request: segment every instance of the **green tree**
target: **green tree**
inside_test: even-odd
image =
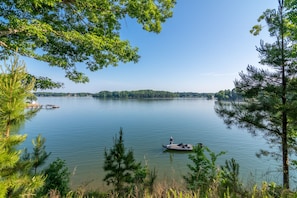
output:
[[[134,185],[135,181],[142,182],[145,177],[141,164],[136,162],[134,158],[133,151],[131,150],[126,151],[124,144],[122,127],[119,132],[119,137],[115,136],[114,139],[114,143],[113,147],[108,150],[106,148],[104,154],[105,159],[103,168],[107,173],[103,180],[109,185],[113,185],[116,193],[125,194]]]
[[[18,197],[27,195],[28,196],[35,194],[36,190],[43,185],[43,178],[38,175],[34,176],[30,175],[28,171],[31,165],[26,162],[24,162],[20,159],[21,151],[15,148],[20,145],[26,138],[26,135],[13,135],[9,137],[1,137],[0,140],[0,197]]]
[[[235,89],[244,99],[244,103],[231,102],[231,106],[226,106],[222,103],[218,103],[216,110],[217,114],[222,117],[225,123],[229,126],[235,125],[246,129],[254,135],[262,134],[269,146],[279,148],[280,152],[267,151],[261,150],[260,154],[271,155],[271,156],[282,159],[283,185],[284,188],[289,188],[289,152],[293,150],[296,145],[296,117],[297,80],[296,77],[296,56],[295,43],[292,39],[292,24],[283,0],[278,0],[279,4],[278,9],[266,10],[258,20],[265,20],[270,36],[275,38],[275,42],[271,43],[260,42],[260,47],[257,47],[260,57],[260,64],[267,66],[269,69],[258,68],[249,65],[247,68],[247,74],[240,72],[240,80],[235,81]],[[255,25],[251,32],[257,35],[262,28],[262,25]]]
[[[189,154],[189,158],[192,162],[192,164],[187,164],[187,165],[190,170],[183,178],[185,179],[187,186],[190,190],[198,190],[198,188],[200,193],[203,197],[207,191],[210,185],[216,177],[217,173],[216,161],[218,157],[226,153],[221,151],[218,155],[213,152],[207,147],[200,144],[197,145],[193,147],[193,154]]]
[[[232,91],[228,90],[222,90],[215,94],[215,98],[217,98],[217,100],[222,101],[222,100],[227,101],[236,101],[234,100],[241,101],[242,99],[242,98],[238,93],[237,94],[235,89],[230,90]]]
[[[57,158],[56,160],[51,163],[48,167],[43,170],[43,174],[46,176],[45,183],[43,187],[39,192],[38,194],[39,196],[43,195],[47,195],[50,191],[51,190],[57,190],[63,198],[68,193],[70,189],[69,185],[70,177],[70,173],[67,166],[65,161],[60,159],[61,158]]]
[[[25,68],[25,64],[23,62],[19,62],[18,57],[16,57],[11,60],[11,64],[7,65],[4,61],[4,67],[1,65],[0,84],[0,118],[1,136],[9,137],[11,130],[12,126],[16,125],[24,121],[26,117],[25,107],[26,107],[26,99],[32,95],[31,91],[34,87],[34,83],[33,79],[29,84],[27,81],[27,73]]]
[[[50,155],[52,153],[47,153],[45,149],[45,138],[43,138],[40,134],[34,139],[36,140],[32,140],[33,148],[33,153],[28,153],[26,148],[24,152],[23,159],[25,161],[29,160],[32,164],[32,166],[34,174],[35,176],[37,173],[37,169],[44,164],[46,160]]]
[[[25,66],[22,62],[19,62],[17,57],[13,58],[10,66],[5,63],[5,67],[1,66],[0,83],[0,161],[0,197],[18,197],[22,195],[29,195],[35,192],[43,183],[43,178],[37,175],[33,177],[29,173],[30,164],[21,160],[21,151],[16,148],[26,139],[26,135],[18,135],[11,132],[16,131],[18,126],[28,117],[32,116],[31,112],[25,112],[26,101],[27,97],[31,95],[31,91],[34,85],[34,80],[29,83],[27,82]]]
[[[161,30],[161,25],[168,18],[172,17],[172,10],[177,0],[150,0],[146,1],[132,0],[113,1],[101,0],[75,1],[77,0],[21,0],[3,0],[0,5],[1,14],[0,23],[0,59],[8,56],[16,50],[22,55],[35,58],[35,59],[47,62],[52,66],[58,66],[65,70],[67,77],[76,82],[87,82],[88,78],[80,71],[76,67],[76,63],[84,63],[91,72],[111,65],[116,66],[120,62],[138,62],[139,56],[137,53],[138,49],[131,46],[127,40],[122,40],[120,35],[121,23],[128,18],[135,19],[146,31],[159,33]]]
[[[239,165],[235,160],[233,157],[231,160],[226,160],[224,166],[221,166],[221,176],[222,180],[221,183],[223,192],[227,192],[227,188],[231,194],[232,195],[236,197],[236,196],[238,193],[242,193],[242,184],[239,180]]]
[[[33,162],[34,174],[38,173],[37,172],[37,168],[44,164],[46,159],[48,158],[51,153],[47,153],[45,149],[45,138],[43,138],[40,134],[36,137],[35,142],[33,139],[32,142],[34,146],[33,150],[33,154],[32,158]]]

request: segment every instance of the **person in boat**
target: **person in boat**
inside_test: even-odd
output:
[[[173,144],[173,137],[171,135],[170,140],[170,144]]]

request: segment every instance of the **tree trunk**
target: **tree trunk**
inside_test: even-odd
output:
[[[285,124],[285,125],[283,125],[282,143],[282,152],[283,160],[282,158],[283,164],[283,188],[288,189],[289,189],[289,165],[288,152],[287,135],[287,131],[286,119],[283,119],[283,124]],[[286,118],[286,115],[283,117]]]
[[[285,32],[284,27],[283,13],[284,5],[284,0],[279,0],[279,9],[280,19],[281,23],[280,23],[281,49],[282,79],[282,98],[281,96],[283,109],[282,110],[282,138],[281,136],[282,142],[282,151],[283,171],[283,188],[288,189],[289,187],[289,167],[288,148],[288,135],[287,126],[288,124],[287,111],[285,107],[287,102],[287,97],[286,99],[287,91],[286,70],[286,60],[284,51],[285,49],[284,40],[284,36]]]

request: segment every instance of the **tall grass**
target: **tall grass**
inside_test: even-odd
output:
[[[278,186],[274,183],[270,183],[264,182],[260,185],[254,184],[252,188],[244,188],[241,192],[235,193],[231,193],[228,188],[223,190],[221,185],[218,180],[214,180],[205,194],[201,196],[198,189],[195,191],[187,189],[185,183],[179,183],[174,180],[170,181],[161,181],[154,184],[154,192],[145,191],[141,196],[137,196],[137,192],[143,189],[134,189],[133,192],[125,194],[125,198],[297,198],[297,192],[293,192],[288,190],[285,190]],[[105,190],[91,190],[79,188],[79,189],[72,191],[67,194],[66,198],[123,198],[123,196],[109,189]],[[56,198],[60,198],[58,191],[53,190],[52,192],[44,197]]]

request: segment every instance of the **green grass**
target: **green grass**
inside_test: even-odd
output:
[[[278,186],[273,183],[264,182],[260,185],[255,185],[250,189],[245,189],[240,192],[236,193],[230,193],[228,188],[224,190],[222,190],[219,182],[215,181],[211,184],[206,194],[201,196],[198,189],[194,191],[187,190],[184,184],[179,184],[173,181],[171,182],[163,182],[155,183],[154,187],[154,191],[150,194],[147,190],[142,194],[140,196],[136,196],[137,189],[134,189],[134,193],[129,193],[124,197],[131,198],[139,198],[137,197],[146,198],[207,198],[243,198],[241,197],[248,198],[297,198],[297,192],[293,192],[288,190],[285,190]],[[66,198],[118,198],[122,196],[110,190],[90,190],[79,188],[68,193]],[[59,197],[57,191],[52,191],[50,195],[45,197],[55,198]]]

